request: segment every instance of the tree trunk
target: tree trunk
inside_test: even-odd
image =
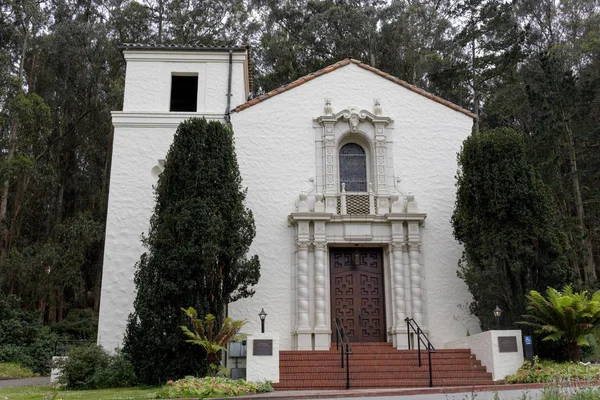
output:
[[[568,354],[569,360],[573,362],[577,362],[580,361],[581,354],[581,350],[579,346],[576,341],[574,342],[568,342]]]
[[[570,169],[578,222],[581,233],[581,247],[584,253],[584,278],[586,285],[593,285],[597,279],[594,262],[593,249],[585,225],[585,216],[579,181],[575,148],[574,149],[573,134],[569,123],[563,114],[566,137],[566,141],[569,153]]]

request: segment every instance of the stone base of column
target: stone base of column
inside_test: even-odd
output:
[[[313,350],[312,335],[312,330],[298,330],[296,331],[297,341],[297,350]]]
[[[408,348],[408,339],[406,329],[395,329],[393,330],[392,331],[392,337],[393,347],[399,350],[407,350]]]
[[[321,329],[319,330],[315,330],[315,345],[314,349],[317,350],[329,350],[331,345],[331,331],[328,329]]]

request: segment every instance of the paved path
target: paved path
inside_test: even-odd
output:
[[[515,384],[511,385],[478,386],[474,387],[446,387],[399,389],[361,389],[339,390],[291,391],[277,391],[268,393],[237,397],[236,400],[281,400],[306,399],[366,400],[380,399],[385,400],[405,399],[410,400],[492,400],[496,399],[505,400],[535,400],[541,398],[543,384]],[[212,400],[228,400],[226,398]]]
[[[45,386],[50,385],[50,377],[38,377],[34,378],[15,379],[9,380],[0,380],[0,388],[12,387],[29,386],[34,385],[41,386]]]

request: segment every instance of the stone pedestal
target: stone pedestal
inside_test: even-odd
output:
[[[279,335],[276,333],[257,333],[247,337],[246,380],[251,382],[268,381],[275,383],[279,382]],[[256,354],[255,347],[255,340],[272,340],[272,353],[269,355],[264,355]]]

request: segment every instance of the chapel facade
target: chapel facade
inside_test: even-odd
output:
[[[390,342],[398,349],[406,348],[408,340],[405,318],[413,318],[437,346],[479,331],[478,321],[469,315],[466,305],[471,300],[465,285],[455,274],[462,249],[453,237],[450,220],[455,200],[456,155],[470,131],[475,114],[358,61],[346,59],[257,98],[248,100],[252,85],[248,51],[245,47],[215,48],[128,45],[123,52],[127,65],[123,111],[113,111],[114,143],[106,237],[98,342],[109,349],[121,346],[127,318],[132,311],[135,294],[134,267],[144,250],[139,239],[147,231],[154,203],[153,189],[178,124],[191,116],[232,122],[237,156],[244,187],[248,187],[247,206],[253,211],[257,233],[250,252],[261,259],[261,277],[254,296],[228,305],[230,317],[249,320],[246,333],[260,332],[260,322],[256,314],[263,308],[268,314],[267,329],[278,334],[280,350],[328,350],[332,342],[332,319],[341,318],[353,342]]]

